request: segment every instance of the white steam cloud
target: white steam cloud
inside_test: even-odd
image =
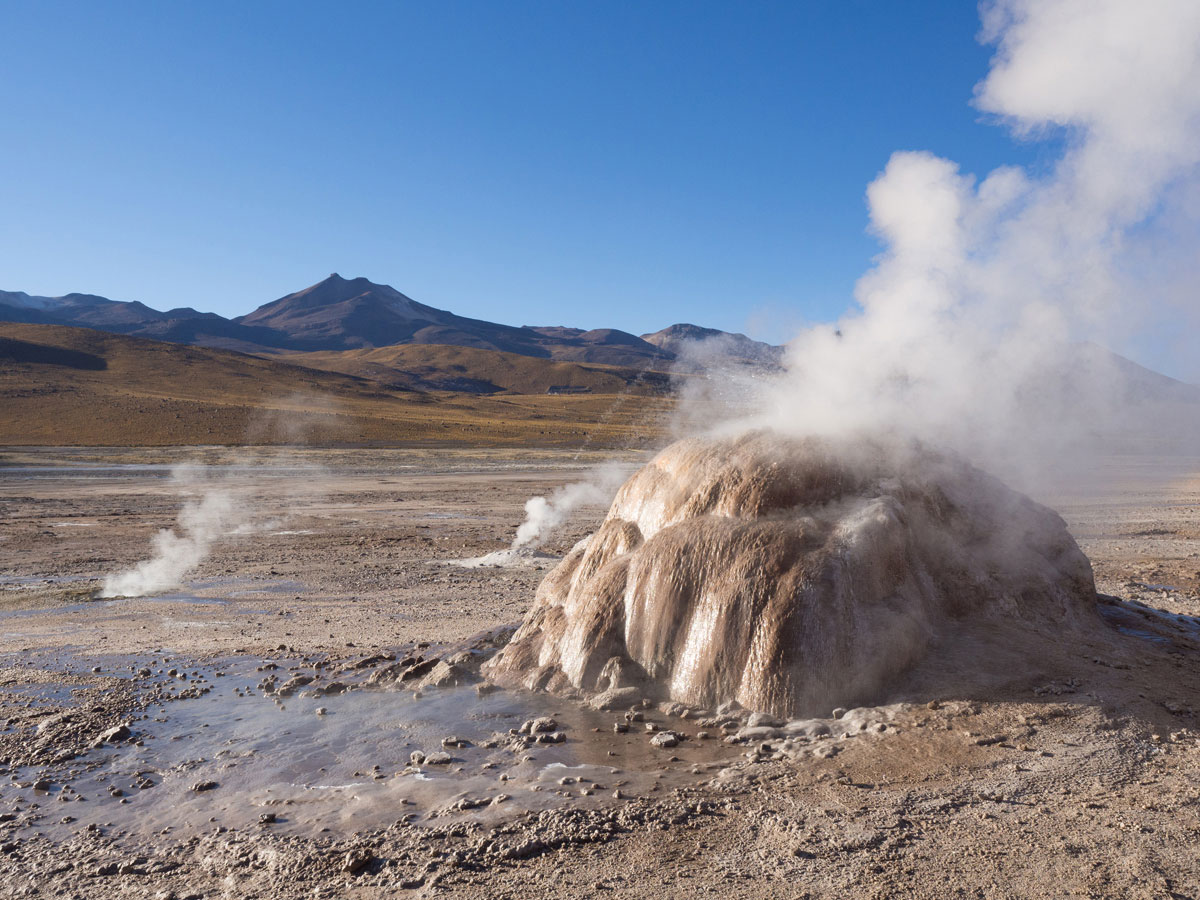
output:
[[[220,541],[240,538],[281,526],[293,512],[300,498],[319,496],[324,492],[321,466],[279,448],[244,446],[224,456],[221,466],[208,467],[200,463],[185,463],[171,469],[171,484],[186,498],[174,527],[160,530],[152,540],[152,556],[129,570],[105,578],[99,597],[146,596],[182,586],[185,577],[202,563]],[[343,427],[339,420],[341,408],[337,401],[323,395],[298,393],[273,401],[247,428],[247,443],[303,444],[311,432],[319,428],[325,435],[338,434]]]
[[[251,522],[252,513],[247,503],[239,499],[228,486],[208,484],[201,479],[198,483],[195,466],[179,466],[172,470],[172,480],[186,490],[202,489],[200,495],[187,500],[178,514],[175,529],[161,529],[152,540],[152,556],[129,570],[105,578],[100,597],[147,596],[180,586],[185,576],[207,558],[215,544],[224,537],[233,533],[246,533]]]
[[[563,486],[549,495],[532,497],[525,504],[526,520],[519,526],[511,550],[539,547],[559,527],[565,522],[574,510],[584,505],[606,503],[611,500],[613,495],[628,473],[624,468],[614,465],[598,466],[590,472],[588,480]]]
[[[1073,342],[1093,341],[1122,350],[1168,287],[1144,261],[1159,256],[1194,259],[1197,251],[1200,147],[1200,4],[1192,0],[1002,0],[982,6],[984,40],[997,46],[987,77],[976,87],[975,104],[1022,138],[1060,140],[1063,152],[1046,173],[1002,166],[980,179],[961,172],[955,163],[926,152],[896,152],[867,191],[871,228],[885,249],[855,289],[858,308],[834,325],[809,329],[790,344],[786,376],[759,390],[727,427],[769,426],[805,433],[899,432],[938,442],[1010,472],[1021,459],[1045,458],[1091,439],[1100,420],[1113,424],[1129,389],[1109,355]]]

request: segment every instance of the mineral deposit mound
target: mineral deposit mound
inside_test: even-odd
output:
[[[686,439],[670,446],[623,484],[600,528],[577,546],[541,583],[532,609],[508,646],[488,666],[488,675],[498,682],[560,692],[583,691],[598,705],[618,706],[642,695],[710,709],[733,700],[745,708],[780,716],[826,714],[832,706],[896,699],[906,674],[953,636],[997,634],[1040,636],[1042,643],[1098,621],[1092,568],[1058,515],[963,461],[914,445],[901,448],[880,443],[787,438],[767,431],[728,439]],[[970,656],[959,656],[959,667],[975,665]]]

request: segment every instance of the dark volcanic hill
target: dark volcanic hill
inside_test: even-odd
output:
[[[181,343],[249,350],[284,346],[285,337],[267,329],[241,326],[215,313],[205,313],[189,308],[177,308],[162,312],[137,301],[125,302],[88,294],[73,293],[58,297],[31,296],[25,292],[0,292],[0,321],[65,325]]]
[[[467,318],[416,302],[390,286],[375,284],[364,278],[345,279],[334,273],[322,282],[263,305],[251,313],[233,320],[239,325],[263,327],[285,336],[292,349],[329,350],[371,348],[410,343],[431,343],[459,345],[548,357],[551,353],[524,329]]]
[[[18,292],[0,292],[0,321],[68,325],[175,342],[254,352],[279,350],[334,351],[377,348],[405,344],[447,345],[506,352],[547,359],[661,370],[669,368],[675,354],[631,334],[613,329],[584,330],[564,327],[516,327],[466,317],[419,303],[389,286],[374,283],[365,278],[345,279],[335,273],[320,283],[278,299],[234,320],[184,307],[161,312],[138,302],[122,302],[83,293],[47,298]]]
[[[469,347],[560,360],[661,369],[673,359],[673,355],[633,335],[612,329],[584,331],[578,329],[515,327],[461,316],[419,303],[391,287],[373,283],[365,278],[345,279],[334,273],[322,282],[265,305],[233,321],[239,325],[265,327],[286,336],[293,349],[330,350],[374,348],[403,344],[431,344]]]

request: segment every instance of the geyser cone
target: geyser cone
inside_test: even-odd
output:
[[[638,691],[704,708],[735,700],[746,708],[786,716],[825,713],[833,706],[894,696],[903,673],[955,628],[1015,622],[1051,636],[1063,627],[1094,621],[1095,589],[1090,565],[1058,515],[963,462],[912,445],[903,449],[872,443],[789,438],[765,431],[729,439],[687,439],[670,446],[624,484],[599,530],[575,548],[541,583],[532,609],[506,649],[488,665],[494,680],[550,690],[580,689],[622,698]]]

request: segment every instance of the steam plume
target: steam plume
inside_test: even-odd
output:
[[[512,549],[541,546],[554,530],[561,526],[575,509],[583,505],[605,503],[610,500],[627,473],[617,466],[598,466],[591,472],[588,480],[563,486],[548,496],[534,496],[525,503],[526,519],[519,527],[512,545]]]
[[[250,522],[251,514],[248,506],[238,500],[228,487],[207,485],[200,496],[187,500],[179,513],[175,529],[161,529],[152,540],[152,556],[130,570],[106,577],[100,596],[104,597],[152,595],[181,585],[184,577],[206,559],[216,541],[231,532],[245,529]],[[176,467],[172,472],[172,479],[186,489],[195,485],[191,467]]]
[[[978,179],[930,152],[897,151],[867,190],[871,229],[885,249],[856,286],[857,308],[836,324],[806,330],[789,345],[788,376],[755,393],[753,408],[726,427],[736,430],[764,424],[796,433],[852,433],[868,429],[910,433],[947,445],[1011,474],[1015,462],[1048,456],[1091,438],[1097,421],[1113,422],[1122,411],[1117,375],[1103,354],[1069,349],[1071,341],[1091,340],[1121,348],[1148,306],[1159,301],[1166,286],[1143,261],[1161,254],[1194,256],[1197,249],[1197,166],[1200,161],[1200,5],[1190,0],[1000,0],[983,6],[983,39],[997,46],[988,75],[975,90],[975,104],[1024,139],[1060,139],[1064,151],[1045,175],[1006,165]],[[1086,378],[1061,377],[1083,367]]]

